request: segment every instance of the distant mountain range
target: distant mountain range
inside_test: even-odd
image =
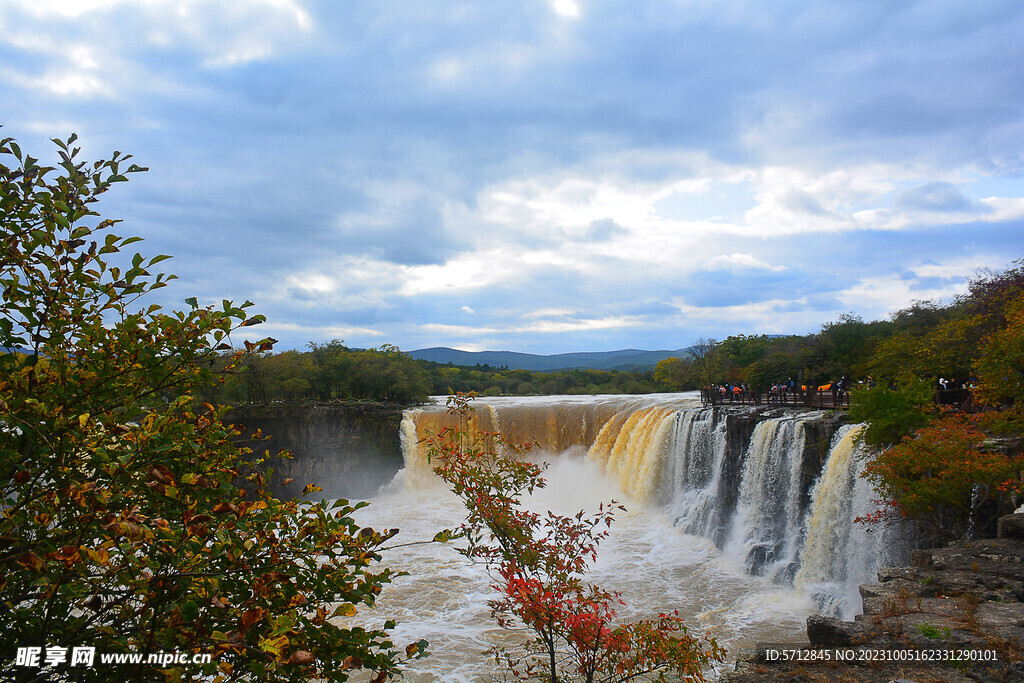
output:
[[[604,352],[583,352],[543,355],[503,351],[470,352],[444,347],[434,347],[407,352],[412,358],[464,366],[487,365],[498,368],[506,366],[511,369],[523,369],[533,371],[549,371],[580,368],[603,370],[642,371],[653,369],[659,361],[672,357],[682,357],[690,355],[689,349],[647,351],[647,350],[628,349]]]

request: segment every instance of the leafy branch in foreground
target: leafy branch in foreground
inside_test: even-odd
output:
[[[167,257],[117,256],[139,238],[111,234],[115,221],[99,219],[92,206],[111,186],[142,170],[121,154],[90,164],[78,160],[73,138],[56,142],[61,161],[56,168],[42,166],[9,138],[0,142],[0,171],[0,476],[0,674],[7,680],[176,680],[200,676],[204,680],[343,681],[362,668],[378,682],[398,673],[402,657],[420,657],[427,643],[420,641],[399,652],[388,637],[391,621],[375,631],[344,626],[358,605],[371,605],[393,572],[375,569],[381,547],[397,531],[360,528],[351,516],[360,505],[282,502],[265,490],[266,474],[244,464],[262,461],[237,445],[238,430],[222,425],[222,411],[194,400],[195,392],[245,363],[250,354],[271,348],[275,340],[244,341],[244,350],[232,352],[231,332],[263,321],[263,316],[247,314],[250,303],[201,308],[193,297],[187,310],[163,313],[158,305],[142,308],[139,299],[174,277],[149,272]],[[212,654],[211,664],[160,668],[143,663],[91,668],[16,666],[15,647],[70,649],[82,646],[107,654],[169,652]]]
[[[618,594],[584,582],[584,576],[621,505],[601,505],[596,513],[568,517],[549,512],[543,515],[524,509],[521,498],[544,486],[543,467],[523,458],[529,447],[509,442],[499,433],[477,433],[469,428],[472,395],[456,394],[448,399],[449,411],[458,422],[428,439],[428,453],[435,471],[463,502],[469,515],[459,531],[467,545],[458,551],[472,560],[484,562],[500,595],[489,603],[497,623],[505,629],[526,629],[530,635],[522,650],[494,650],[497,658],[507,664],[514,678],[524,680],[604,682],[642,680],[665,681],[670,673],[688,680],[704,680],[703,671],[713,661],[722,661],[726,652],[711,638],[691,636],[676,612],[637,622],[622,622],[616,619],[616,607],[623,604]]]

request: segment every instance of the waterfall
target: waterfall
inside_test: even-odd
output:
[[[802,538],[801,474],[805,441],[804,421],[811,418],[803,416],[797,418],[769,419],[759,423],[753,433],[743,466],[738,505],[732,520],[729,538],[724,549],[725,555],[749,573],[787,581],[792,579]]]
[[[694,396],[488,397],[477,402],[475,414],[464,427],[471,436],[498,430],[512,440],[534,442],[533,457],[549,461],[548,486],[526,503],[568,515],[616,498],[628,508],[616,517],[587,578],[604,587],[623,591],[627,619],[675,609],[697,630],[707,630],[733,652],[760,642],[792,642],[802,639],[811,607],[847,618],[861,609],[857,584],[873,580],[880,563],[892,563],[899,535],[886,530],[870,533],[852,520],[874,509],[875,492],[859,475],[864,464],[855,451],[856,427],[841,427],[839,416],[778,407],[702,407]],[[498,679],[497,670],[477,661],[481,650],[507,645],[507,634],[494,626],[487,601],[493,598],[492,582],[478,566],[468,566],[448,545],[412,543],[384,555],[395,571],[408,572],[382,593],[374,609],[361,609],[353,625],[378,627],[386,619],[396,619],[395,643],[425,637],[436,647],[434,656],[409,662],[409,681]],[[405,410],[400,429],[404,468],[356,518],[363,525],[401,529],[404,541],[430,538],[440,529],[458,526],[465,512],[426,462],[425,439],[453,423],[441,404]]]
[[[675,411],[659,407],[630,411],[624,420],[610,420],[598,434],[588,453],[588,458],[603,463],[605,471],[617,479],[623,491],[636,501],[643,503],[658,503],[666,490],[662,474],[668,453],[669,439]]]
[[[717,413],[712,409],[680,411],[675,415],[671,467],[669,478],[674,496],[668,508],[677,526],[687,533],[712,539],[720,543],[725,530],[724,523],[725,510],[719,495],[727,443],[726,421],[716,419]]]
[[[861,609],[857,585],[873,580],[880,564],[899,560],[899,532],[871,532],[852,521],[870,510],[877,495],[859,475],[863,464],[855,452],[856,426],[837,426],[821,412],[795,412],[777,408],[756,410],[700,407],[692,400],[625,397],[561,398],[490,399],[478,409],[467,428],[471,433],[500,430],[514,440],[534,442],[544,459],[572,458],[582,453],[618,483],[629,504],[663,512],[680,532],[712,540],[727,565],[783,586],[792,585],[811,598],[822,612],[847,617]],[[401,478],[403,487],[419,488],[438,483],[425,460],[423,445],[426,435],[440,431],[450,420],[439,407],[407,411],[402,422],[402,440],[406,463]]]
[[[836,432],[823,473],[813,488],[800,569],[795,578],[795,586],[810,596],[821,613],[849,619],[863,610],[858,585],[876,580],[878,568],[887,564],[897,564],[905,559],[906,543],[903,530],[898,528],[872,530],[854,522],[855,518],[873,510],[877,496],[870,484],[859,476],[865,464],[855,440],[863,425],[846,425]]]
[[[436,480],[436,476],[433,472],[428,462],[419,431],[419,424],[423,411],[420,409],[404,410],[400,424],[399,437],[403,458],[404,465],[390,482],[381,487],[379,494],[391,494],[406,490],[412,490],[425,488],[433,484]]]

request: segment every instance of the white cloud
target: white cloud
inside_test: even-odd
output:
[[[435,264],[402,267],[402,284],[398,292],[405,296],[414,296],[458,291],[462,292],[485,288],[510,278],[514,278],[523,260],[501,250],[488,252],[468,253],[459,254],[442,264]]]
[[[561,318],[565,318],[574,315],[578,312],[577,310],[568,308],[543,308],[524,313],[523,318],[550,318],[554,317]]]
[[[556,334],[589,332],[608,330],[618,330],[639,327],[645,324],[644,319],[618,316],[611,317],[557,321],[542,321],[512,328],[508,331],[518,333]]]
[[[541,321],[495,326],[473,326],[433,323],[421,324],[418,328],[432,334],[442,334],[460,338],[473,337],[477,338],[486,335],[553,334],[623,329],[641,326],[645,324],[641,318],[611,316],[607,317],[557,321]]]
[[[301,291],[313,294],[329,294],[334,292],[337,288],[337,283],[332,277],[319,273],[314,272],[294,275],[288,275],[287,280],[288,286],[295,288]]]
[[[907,306],[916,300],[942,300],[949,301],[951,297],[965,290],[964,284],[950,284],[942,287],[920,288],[914,286],[917,282],[895,275],[881,275],[862,279],[856,285],[836,294],[850,311],[855,311],[866,319],[882,318]]]
[[[0,25],[5,26],[0,41],[37,56],[40,63],[29,69],[8,67],[8,79],[22,87],[41,88],[64,97],[92,97],[117,98],[137,89],[148,90],[165,79],[151,72],[151,66],[137,56],[157,48],[166,51],[168,59],[189,63],[192,53],[200,54],[203,65],[213,68],[235,66],[271,56],[285,47],[300,45],[300,39],[314,30],[314,23],[309,13],[294,0],[253,0],[244,2],[217,0],[153,0],[141,3],[130,0],[13,0],[0,11]],[[165,62],[154,71],[167,71]]]
[[[250,340],[270,336],[295,336],[315,341],[335,339],[344,339],[368,337],[381,337],[385,335],[380,329],[358,326],[332,325],[304,325],[281,322],[276,322],[272,319],[268,319],[268,321],[254,328],[244,328],[240,331],[250,333]]]
[[[571,18],[578,18],[580,15],[580,8],[575,0],[553,0],[553,9],[559,15]]]
[[[729,270],[733,272],[738,272],[751,269],[778,272],[786,270],[785,266],[774,266],[757,258],[750,254],[746,253],[732,253],[734,254],[716,256],[709,261],[704,265],[704,270]]]
[[[43,0],[28,2],[15,0],[15,4],[36,15],[43,17],[53,14],[57,14],[67,17],[78,17],[82,15],[98,11],[107,11],[120,5],[131,4],[128,0]]]
[[[688,303],[684,298],[675,298],[669,303],[681,313],[680,322],[691,331],[692,338],[699,336],[696,330],[710,330],[712,335],[721,338],[735,334],[749,334],[748,329],[757,334],[789,334],[813,329],[818,322],[843,311],[814,311],[807,308],[809,301],[804,297],[789,299],[772,299],[750,303],[732,305],[698,306]]]

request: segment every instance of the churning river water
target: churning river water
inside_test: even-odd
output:
[[[855,581],[867,580],[878,562],[870,561],[857,571],[827,558],[854,553],[848,543],[857,542],[849,504],[855,497],[851,448],[838,432],[830,450],[846,454],[829,492],[820,481],[812,497],[824,511],[815,516],[815,506],[777,505],[798,472],[791,455],[803,446],[799,425],[815,416],[785,416],[753,433],[738,481],[724,481],[715,468],[723,469],[724,429],[693,394],[644,396],[490,398],[476,406],[482,429],[500,429],[515,438],[539,442],[538,456],[549,463],[546,487],[527,501],[530,508],[573,514],[615,500],[623,504],[588,576],[590,583],[621,592],[626,605],[617,612],[624,618],[639,618],[677,610],[692,632],[709,634],[730,651],[729,668],[738,649],[760,642],[805,642],[805,618],[826,603],[833,612],[847,617],[860,609],[849,596]],[[407,663],[406,681],[479,681],[501,672],[486,650],[520,636],[501,630],[491,619],[487,601],[496,595],[482,566],[470,564],[449,545],[434,543],[402,547],[385,552],[384,564],[406,572],[383,591],[374,610],[363,610],[349,623],[377,627],[390,618],[399,623],[392,633],[398,649],[423,637],[430,642],[430,656]],[[392,545],[430,539],[441,529],[458,527],[463,518],[462,506],[427,466],[420,442],[427,432],[439,430],[444,421],[443,405],[407,411],[403,423],[404,469],[356,517],[363,526],[400,529]],[[733,511],[715,511],[714,500],[723,487],[740,488]],[[800,555],[809,536],[815,558]]]

